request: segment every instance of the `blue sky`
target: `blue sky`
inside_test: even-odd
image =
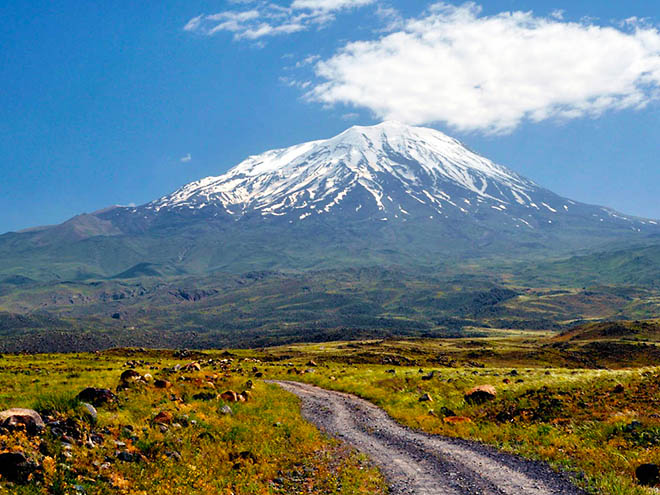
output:
[[[585,1],[491,1],[473,4],[366,0],[209,1],[113,2],[32,1],[0,3],[0,232],[53,223],[114,204],[142,204],[200,177],[221,174],[250,154],[334,135],[352,124],[374,124],[387,117],[432,126],[458,138],[474,150],[573,200],[606,205],[633,215],[660,218],[659,114],[660,58],[660,4],[655,1],[617,2]],[[454,39],[438,36],[444,28]]]

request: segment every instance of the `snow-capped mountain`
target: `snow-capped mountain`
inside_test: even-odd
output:
[[[403,221],[422,217],[439,220],[460,217],[495,215],[508,224],[524,228],[534,228],[541,223],[552,223],[574,213],[585,215],[584,206],[556,195],[512,171],[472,152],[456,140],[434,129],[410,126],[392,121],[369,127],[355,126],[330,139],[313,141],[249,157],[222,176],[205,178],[188,184],[171,194],[146,205],[145,210],[155,213],[165,210],[206,210],[238,220],[246,216],[283,217],[290,222],[308,221],[317,217],[341,214],[345,218],[372,218],[382,221]],[[606,208],[588,207],[595,222],[628,222],[631,229],[637,228],[637,222]]]
[[[5,263],[7,273],[45,279],[143,276],[253,270],[386,265],[436,266],[457,259],[504,258],[508,260],[565,255],[591,248],[611,248],[613,243],[652,242],[660,236],[660,227],[655,221],[626,216],[607,208],[584,204],[561,197],[514,172],[472,152],[456,140],[432,129],[387,122],[371,127],[353,127],[330,139],[314,141],[249,157],[223,175],[195,181],[162,198],[138,207],[116,207],[74,217],[60,225],[0,236],[0,257]]]

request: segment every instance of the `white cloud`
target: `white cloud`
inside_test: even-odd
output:
[[[510,12],[483,17],[477,4],[469,3],[457,7],[437,2],[420,17],[406,20],[403,27],[376,40],[348,43],[329,59],[316,62],[314,67],[318,80],[306,95],[309,100],[329,104],[341,103],[369,109],[380,118],[395,119],[414,124],[442,122],[460,130],[478,130],[491,133],[509,132],[525,120],[568,119],[586,116],[597,116],[608,110],[643,107],[660,96],[660,34],[656,28],[638,24],[630,19],[628,29],[596,25],[592,21],[564,22],[558,16],[538,17],[529,12]]]
[[[300,68],[305,66],[310,65],[318,61],[321,57],[317,55],[310,55],[301,60],[297,62],[296,61],[295,68]]]
[[[399,11],[391,7],[387,7],[380,4],[376,10],[376,14],[379,19],[386,24],[384,28],[380,29],[381,32],[390,32],[399,29],[403,28],[405,24],[404,20]]]
[[[553,11],[552,11],[550,15],[554,18],[558,20],[563,20],[564,18],[565,11],[562,9],[557,9]]]
[[[238,3],[245,4],[248,10],[231,10],[209,15],[203,14],[189,20],[183,29],[189,32],[194,32],[210,36],[222,32],[232,32],[235,40],[257,40],[262,38],[294,33],[325,25],[335,20],[335,14],[341,11],[371,4],[376,0],[294,0],[290,7],[283,7],[274,3],[264,1],[250,2],[243,1]]]
[[[359,7],[374,3],[375,0],[294,0],[291,6],[294,9],[304,9],[317,10],[334,11],[349,8]]]
[[[192,159],[192,157],[190,153],[189,153],[185,156],[180,158],[180,162],[183,163],[187,163],[191,161]]]

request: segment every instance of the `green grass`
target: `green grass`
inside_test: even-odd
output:
[[[355,453],[324,437],[299,415],[298,399],[252,377],[254,385],[250,401],[229,404],[234,414],[227,415],[220,412],[224,402],[220,400],[205,401],[192,397],[202,389],[212,391],[207,381],[214,383],[218,392],[230,389],[241,391],[252,374],[239,370],[243,365],[237,360],[229,370],[206,365],[201,372],[170,374],[167,369],[190,360],[173,360],[170,353],[155,353],[133,358],[117,352],[104,355],[83,354],[71,355],[8,356],[0,359],[0,408],[31,407],[75,427],[80,436],[67,454],[59,438],[50,433],[31,437],[21,433],[4,432],[0,437],[3,452],[21,450],[44,468],[31,482],[21,486],[0,481],[0,493],[23,495],[76,493],[74,486],[82,487],[87,494],[259,494],[293,493],[362,494],[383,492],[383,482],[377,471]],[[93,426],[83,420],[75,395],[86,386],[115,388],[128,359],[143,359],[137,370],[172,380],[175,385],[164,391],[147,384],[119,392],[119,405],[98,407],[98,424]],[[161,411],[171,412],[175,424],[164,432],[151,419]],[[143,460],[135,463],[116,460],[117,449],[139,454]],[[92,432],[101,433],[104,439],[93,447],[85,445]],[[116,442],[124,442],[126,447],[118,447]],[[180,376],[186,377],[186,381],[176,380]]]
[[[424,366],[422,374],[419,367],[366,364],[348,365],[327,361],[310,373],[290,374],[286,367],[277,371],[277,377],[302,381],[360,396],[383,408],[399,422],[431,433],[477,440],[526,457],[550,462],[553,466],[585,475],[576,477],[576,482],[593,493],[634,495],[656,493],[651,490],[637,486],[634,480],[634,469],[643,462],[660,462],[660,419],[657,413],[657,398],[660,394],[660,369],[586,370],[547,368],[516,368],[517,376],[511,376],[512,368],[446,368]],[[464,398],[465,391],[478,384],[494,384],[499,394],[494,401],[481,405],[468,404]],[[470,418],[469,422],[454,424],[444,421],[446,414]],[[434,402],[418,402],[419,396],[429,392]],[[436,371],[431,381],[421,379],[431,371]],[[614,392],[616,384],[624,385],[624,393]],[[295,362],[301,370],[304,366],[301,360]]]
[[[540,459],[573,473],[578,484],[596,495],[644,495],[656,492],[636,485],[633,472],[641,462],[660,462],[660,416],[657,411],[660,394],[660,367],[642,366],[644,353],[633,358],[605,352],[597,359],[610,369],[592,369],[576,357],[582,343],[554,348],[554,336],[512,330],[495,338],[390,340],[301,344],[256,350],[210,351],[176,359],[171,351],[114,350],[97,354],[7,355],[0,359],[0,408],[31,407],[63,420],[73,421],[86,436],[92,430],[109,432],[95,449],[75,444],[68,459],[58,439],[51,436],[32,438],[17,434],[0,435],[3,450],[23,449],[44,468],[45,481],[10,487],[0,481],[0,490],[21,495],[71,492],[73,485],[81,485],[90,493],[126,493],[257,494],[284,493],[353,494],[384,493],[383,480],[364,458],[326,438],[300,417],[298,399],[261,379],[297,380],[356,394],[384,408],[396,421],[431,433],[477,440],[532,459]],[[127,361],[138,360],[137,371],[172,380],[173,388],[161,391],[148,384],[119,392],[119,405],[100,408],[97,426],[88,423],[74,396],[86,386],[115,388]],[[203,401],[192,397],[202,390],[212,390],[206,381],[214,382],[216,392],[245,389],[247,380],[254,382],[251,401],[229,404],[234,414],[222,415],[223,400]],[[480,383],[496,386],[497,399],[480,405],[465,402],[464,391]],[[140,463],[104,462],[116,458],[116,441],[125,442],[127,451],[139,453],[146,459]],[[173,365],[198,360],[203,364],[213,357],[216,362],[195,373],[169,371]],[[160,411],[168,411],[181,426],[162,431],[151,419]],[[470,419],[459,424],[444,421],[449,414]],[[419,402],[423,393],[431,394],[433,402]],[[655,349],[655,344],[643,343],[641,350]],[[173,450],[182,456],[180,461],[171,457]],[[230,356],[232,365],[220,364]],[[46,442],[46,454],[38,446]],[[423,379],[433,370],[433,379]]]

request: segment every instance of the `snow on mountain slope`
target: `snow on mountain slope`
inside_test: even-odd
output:
[[[370,127],[355,126],[330,139],[314,141],[249,157],[223,175],[201,179],[145,206],[151,212],[172,209],[213,209],[238,220],[246,215],[259,215],[263,217],[284,217],[292,221],[301,221],[317,215],[328,215],[339,212],[356,217],[383,220],[405,220],[411,217],[440,218],[460,217],[471,214],[492,215],[498,214],[516,226],[532,228],[540,222],[552,223],[553,219],[585,206],[560,197],[538,186],[531,181],[470,151],[458,141],[430,128],[414,127],[395,122],[386,122]],[[630,221],[605,208],[590,207],[594,221]]]

